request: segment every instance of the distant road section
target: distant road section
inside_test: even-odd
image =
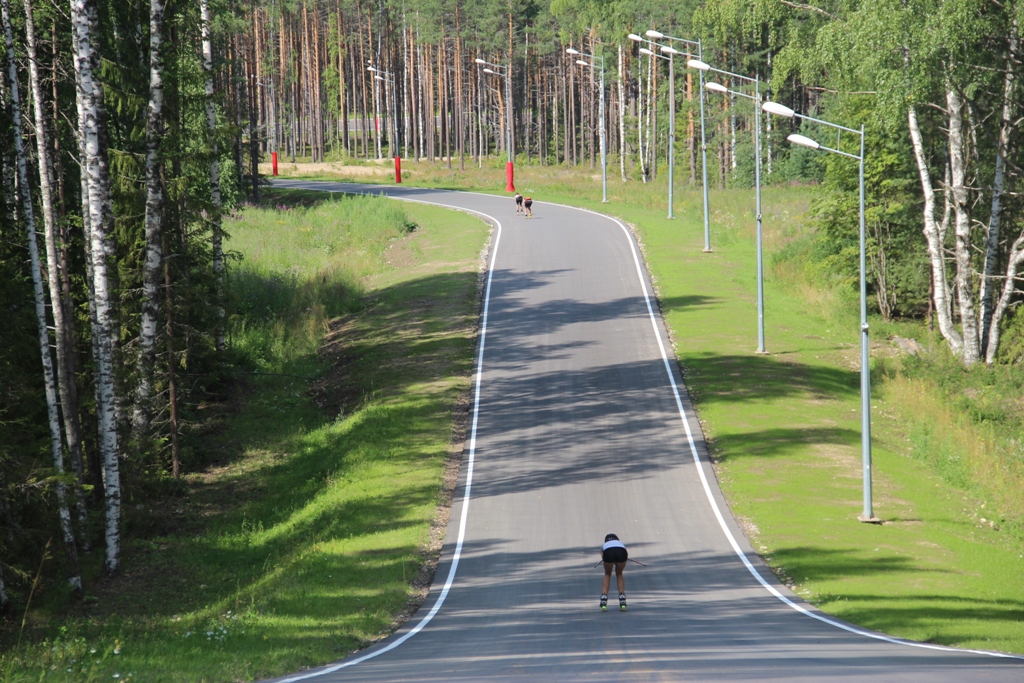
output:
[[[441,558],[430,595],[415,616],[393,636],[345,661],[278,680],[391,682],[450,681],[916,681],[921,683],[1024,682],[1024,659],[905,643],[840,621],[819,612],[778,583],[747,542],[722,498],[638,251],[626,228],[609,217],[535,200],[532,221],[515,215],[512,198],[404,187],[281,180],[274,187],[374,193],[477,212],[496,220],[476,366],[470,435]],[[598,608],[602,571],[594,567],[604,534],[616,532],[643,567],[630,563],[626,573],[629,610],[619,612],[613,586],[608,613]],[[680,344],[686,344],[686,330],[678,330]]]

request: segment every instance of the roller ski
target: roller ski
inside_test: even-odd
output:
[[[619,598],[620,610],[624,612],[627,610],[626,595],[620,593]]]
[[[600,600],[600,607],[602,612],[607,611],[607,607],[608,597],[606,594],[602,594]]]

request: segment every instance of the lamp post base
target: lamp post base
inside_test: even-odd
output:
[[[865,515],[859,515],[857,519],[863,523],[867,523],[880,525],[884,522],[879,518],[874,516],[868,517],[863,516]]]
[[[713,251],[713,250],[709,248],[710,249],[702,249],[703,253],[712,253]]]

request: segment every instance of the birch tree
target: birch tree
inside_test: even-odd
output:
[[[30,259],[39,346],[42,361],[44,385],[49,425],[51,454],[56,475],[55,488],[60,524],[68,567],[68,581],[73,590],[79,592],[83,589],[78,566],[77,550],[66,498],[66,488],[62,478],[63,472],[63,447],[57,403],[57,394],[50,350],[50,345],[42,271],[37,242],[33,203],[31,195],[25,148],[21,131],[21,107],[10,11],[9,0],[0,0],[7,55],[10,100],[13,123],[14,147],[17,169],[17,193],[20,197]]]
[[[112,209],[110,203],[110,186],[103,121],[103,87],[98,77],[99,51],[98,9],[96,0],[70,0],[74,53],[82,155],[80,163],[85,193],[83,205],[88,220],[92,294],[95,310],[93,339],[95,344],[98,438],[98,444],[102,459],[105,508],[105,570],[110,574],[116,573],[120,566],[120,533],[121,499],[114,366],[115,337],[117,329],[114,318],[113,299],[108,271],[108,262]]]
[[[68,453],[78,480],[82,484],[82,445],[77,386],[73,368],[74,361],[69,317],[73,304],[65,295],[61,280],[67,277],[62,272],[61,262],[58,256],[55,208],[53,204],[53,166],[50,156],[50,133],[47,125],[39,73],[33,9],[30,0],[24,0],[26,18],[26,45],[28,53],[29,79],[33,97],[34,118],[41,206],[44,220],[44,235],[47,264],[46,273],[55,330],[58,384]],[[86,500],[80,487],[75,489],[75,501],[83,548],[88,549]]]
[[[147,108],[146,141],[145,255],[143,263],[143,293],[137,367],[138,381],[133,417],[133,428],[136,444],[148,437],[151,415],[151,399],[159,309],[158,296],[162,262],[162,228],[164,208],[161,143],[164,131],[163,116],[163,62],[164,0],[150,0],[149,81],[149,100]]]

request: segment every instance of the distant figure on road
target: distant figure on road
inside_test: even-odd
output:
[[[532,204],[533,202],[531,197],[525,197],[524,201],[525,213],[527,218],[532,218]]]
[[[523,196],[517,192],[514,197],[516,205],[516,215],[523,215]]]
[[[604,573],[600,603],[601,610],[606,612],[612,569],[614,568],[616,574],[620,608],[623,612],[627,610],[623,571],[628,558],[628,553],[625,546],[614,533],[608,533],[601,549],[601,553],[604,566]]]

